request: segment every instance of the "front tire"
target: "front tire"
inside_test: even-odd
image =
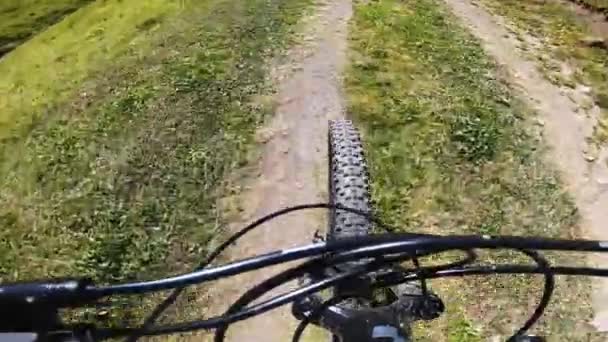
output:
[[[329,204],[355,209],[367,213],[371,213],[371,201],[368,169],[360,136],[357,130],[349,120],[329,121],[328,143],[329,175]],[[329,229],[327,235],[328,241],[347,237],[364,236],[370,233],[371,223],[367,218],[357,214],[338,209],[331,209],[329,216]]]
[[[371,201],[368,170],[359,133],[350,120],[344,120],[329,121],[328,140],[328,177],[329,203],[361,211],[367,213],[371,213]],[[329,209],[327,241],[332,241],[343,238],[369,235],[371,228],[371,222],[366,218],[351,212],[338,209]],[[354,308],[360,305],[356,300],[348,300],[339,305],[346,307]],[[340,266],[343,271],[351,265],[356,265],[357,261]],[[338,286],[334,290],[334,295],[339,296],[342,292]],[[339,342],[336,336],[332,336],[328,342]]]

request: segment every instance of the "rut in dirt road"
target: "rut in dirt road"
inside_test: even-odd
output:
[[[259,177],[251,181],[242,197],[242,201],[245,208],[244,223],[287,206],[326,201],[327,184],[324,180],[327,169],[327,120],[344,117],[344,111],[340,87],[340,74],[345,61],[347,25],[352,13],[351,0],[328,0],[317,7],[304,32],[306,45],[294,48],[288,54],[290,61],[276,68],[278,106],[275,115],[268,126],[260,130],[259,135],[264,144]],[[323,212],[297,214],[276,220],[254,231],[231,249],[231,259],[242,258],[274,250],[310,243],[316,229],[323,229]],[[255,318],[233,325],[228,332],[228,341],[289,341],[296,324],[287,306]],[[246,274],[224,281],[211,290],[211,296],[221,311],[238,298],[245,290],[276,273],[276,269]],[[233,226],[243,226],[242,222]]]
[[[480,39],[486,52],[508,71],[512,79],[511,83],[515,85],[532,107],[536,109],[543,121],[546,139],[551,151],[551,159],[559,167],[569,191],[573,196],[582,218],[582,226],[591,239],[608,239],[608,174],[608,149],[604,148],[594,161],[586,161],[583,152],[588,148],[586,138],[590,136],[597,120],[598,108],[594,108],[588,112],[581,111],[577,102],[567,95],[567,90],[551,83],[539,72],[535,63],[524,57],[518,47],[518,40],[510,34],[501,18],[493,16],[477,4],[469,0],[444,0],[452,10],[470,29],[472,33]],[[608,280],[600,280],[597,285],[593,300],[593,304],[595,312],[594,325],[604,331],[608,330]],[[604,266],[608,266],[608,258],[592,260]]]

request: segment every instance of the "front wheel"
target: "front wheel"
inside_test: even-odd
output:
[[[368,170],[360,137],[358,132],[351,121],[345,120],[329,121],[328,142],[329,176],[329,200],[330,204],[359,210],[367,213],[371,213],[371,201]],[[342,210],[332,208],[329,215],[329,229],[327,235],[329,241],[346,237],[369,235],[371,223],[368,219],[360,215]]]
[[[358,210],[367,213],[371,213],[371,201],[368,170],[359,133],[351,121],[345,120],[329,121],[328,140],[328,180],[329,200],[330,204]],[[363,216],[350,212],[338,209],[330,209],[328,220],[329,225],[327,233],[327,241],[334,241],[340,238],[369,235],[371,228],[371,222]],[[354,300],[349,300],[342,303],[341,306],[354,309],[362,305]],[[339,296],[344,292],[337,286],[334,290],[334,295]],[[346,264],[341,267],[347,267],[358,264],[355,262]],[[337,336],[332,336],[330,342],[338,342]]]

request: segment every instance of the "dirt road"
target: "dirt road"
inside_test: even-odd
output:
[[[267,127],[262,128],[257,136],[264,145],[260,166],[260,177],[251,181],[242,197],[244,209],[243,222],[232,225],[236,228],[253,219],[287,206],[326,200],[326,179],[327,119],[343,117],[344,111],[340,88],[340,77],[345,58],[347,24],[352,12],[351,0],[329,0],[319,4],[305,26],[303,44],[290,51],[286,62],[276,67],[274,75],[277,82],[278,93],[276,99],[278,106],[275,115]],[[232,248],[231,258],[240,258],[278,249],[286,248],[311,242],[314,231],[323,227],[324,212],[296,214],[285,219],[276,220],[247,236],[242,242]],[[228,334],[229,341],[289,341],[296,324],[287,307],[232,326]],[[225,308],[249,287],[272,275],[277,269],[242,275],[219,284],[210,295],[220,308]]]
[[[517,88],[524,99],[538,112],[544,127],[546,141],[551,149],[550,158],[560,170],[568,189],[573,196],[581,214],[583,227],[591,238],[608,239],[608,150],[604,148],[598,151],[595,159],[587,157],[585,153],[590,149],[585,139],[591,135],[599,113],[599,108],[583,109],[581,104],[589,100],[583,85],[579,85],[574,89],[562,88],[546,80],[536,66],[519,47],[520,43],[507,27],[505,21],[488,13],[483,7],[471,0],[445,0],[455,15],[459,17],[481,41],[487,53],[493,57],[509,74],[511,83]],[[593,305],[595,310],[594,325],[604,331],[608,330],[608,280],[597,283]],[[594,258],[594,262],[607,266],[608,258]],[[525,42],[536,40],[520,32]]]

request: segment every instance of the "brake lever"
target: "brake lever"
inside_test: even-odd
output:
[[[445,305],[439,296],[431,292],[426,294],[409,292],[411,293],[400,294],[397,300],[391,305],[399,316],[401,320],[413,321],[422,320],[428,321],[439,317],[445,310]],[[412,288],[418,287],[412,284],[405,284]]]
[[[394,296],[393,306],[402,319],[411,321],[420,320],[431,320],[440,316],[445,311],[445,305],[439,296],[430,291],[423,291],[422,287],[415,283],[407,282],[403,282],[404,276],[403,270],[398,266],[389,268],[375,274],[373,282],[381,287],[388,287]]]

